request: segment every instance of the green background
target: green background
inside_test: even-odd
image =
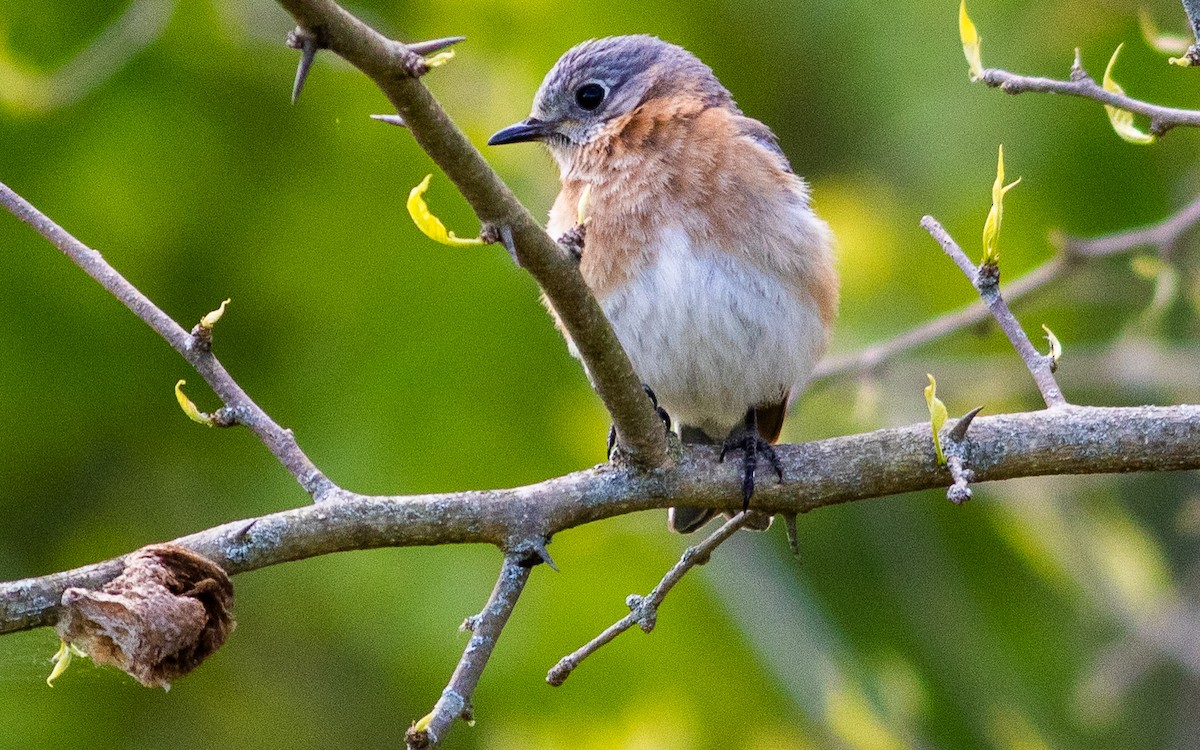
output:
[[[607,417],[538,302],[536,285],[497,248],[447,249],[419,236],[402,207],[409,188],[434,168],[405,131],[368,120],[388,104],[366,78],[328,54],[320,56],[299,106],[287,101],[297,54],[281,44],[291,20],[268,0],[148,2],[136,12],[166,26],[110,76],[85,59],[71,80],[45,76],[76,56],[128,6],[114,1],[5,0],[0,16],[0,178],[92,246],[185,327],[229,296],[234,300],[217,331],[217,354],[246,389],[338,484],[361,493],[408,493],[517,486],[602,462]],[[560,534],[550,548],[562,573],[537,568],[475,697],[477,726],[456,726],[447,748],[1192,747],[1200,736],[1200,631],[1197,596],[1200,484],[1192,474],[1027,480],[984,486],[961,508],[934,491],[825,509],[800,519],[802,560],[790,559],[781,529],[739,536],[668,598],[652,636],[631,632],[596,654],[560,689],[544,684],[545,670],[623,614],[626,594],[648,591],[688,542],[665,531],[664,512],[628,516]],[[647,31],[688,47],[711,65],[747,113],[771,126],[839,237],[844,302],[831,350],[848,353],[973,299],[972,288],[916,223],[931,212],[976,256],[1000,142],[1011,178],[1025,178],[1007,198],[1001,260],[1007,280],[1051,257],[1050,229],[1091,236],[1159,220],[1200,191],[1196,131],[1179,130],[1151,148],[1118,141],[1098,104],[1034,94],[1013,98],[968,82],[953,1],[848,2],[380,2],[353,6],[366,20],[404,41],[465,33],[456,58],[425,81],[475,143],[526,114],[539,79],[565,49],[588,37]],[[58,639],[47,629],[0,637],[0,747],[397,747],[404,729],[434,703],[466,642],[456,626],[483,605],[501,557],[488,547],[349,552],[236,577],[238,631],[217,655],[165,695],[82,661],[49,690],[44,681]],[[297,506],[308,499],[248,431],[202,429],[181,415],[170,389],[179,377],[202,410],[219,405],[197,375],[153,333],[28,228],[0,215],[0,580],[48,574],[235,519]],[[1072,402],[1107,405],[1198,401],[1196,240],[1181,245],[1174,277],[1137,275],[1127,256],[1094,263],[1016,308],[1028,331],[1048,323],[1067,347],[1059,381]],[[983,403],[988,413],[1038,408],[1037,390],[1001,335],[985,326],[916,351],[870,380],[843,379],[816,385],[796,406],[783,438],[795,442],[924,420],[922,389],[930,371],[952,415]],[[1175,69],[1141,41],[1131,4],[1074,1],[974,0],[985,65],[1062,78],[1077,46],[1097,77],[1119,41],[1127,42],[1116,76],[1131,94],[1177,106],[1200,106],[1200,71]],[[536,215],[544,215],[558,186],[553,162],[535,145],[484,151]],[[452,230],[470,236],[478,224],[440,172],[426,197]],[[1182,32],[1186,23],[1177,1],[1146,1],[1161,26]]]

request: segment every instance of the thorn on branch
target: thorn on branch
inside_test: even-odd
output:
[[[466,36],[452,36],[421,42],[416,42],[407,44],[408,49],[422,56],[438,52],[451,46],[466,40]]]
[[[489,223],[482,226],[480,238],[486,244],[493,244],[500,243],[506,250],[517,267],[521,267],[511,227],[506,225],[500,226]]]
[[[783,514],[788,544],[794,558],[799,559],[800,553],[798,540],[797,519],[797,515],[793,513]]]
[[[412,78],[421,78],[431,70],[444,64],[454,57],[453,50],[434,54],[466,39],[463,35],[420,42],[406,44],[395,42],[399,55],[402,59],[402,66],[406,74]],[[432,57],[424,57],[432,54]]]
[[[371,119],[402,128],[407,128],[407,124],[399,113],[393,114],[374,114],[370,115]]]
[[[327,48],[328,44],[327,32],[324,26],[320,26],[310,30],[298,26],[288,34],[286,43],[288,47],[300,50],[301,54],[296,73],[291,98],[292,105],[296,104],[302,91],[318,50]]]
[[[511,552],[519,557],[521,565],[527,568],[531,568],[543,563],[556,572],[561,572],[551,557],[547,549],[547,540],[543,538],[534,538],[525,540],[513,546]]]
[[[945,448],[947,459],[947,465],[954,483],[947,489],[947,499],[957,505],[961,505],[972,497],[972,491],[969,485],[974,479],[974,472],[967,467],[969,445],[966,439],[968,430],[974,419],[984,407],[978,406],[962,416],[948,433]]]
[[[949,442],[963,442],[966,438],[967,432],[975,417],[985,408],[981,405],[968,412],[958,420],[949,433]]]

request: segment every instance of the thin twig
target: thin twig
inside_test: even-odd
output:
[[[687,446],[674,467],[649,473],[605,465],[520,488],[418,496],[374,497],[347,494],[334,501],[232,522],[176,539],[173,543],[207,557],[231,575],[329,553],[372,548],[483,542],[511,549],[515,539],[547,538],[560,531],[628,513],[687,504],[730,510],[742,508],[741,479],[718,462],[715,447]],[[1200,469],[1200,405],[1178,405],[1167,407],[1078,407],[976,418],[970,428],[971,466],[976,482],[1045,475]],[[775,448],[790,482],[759,485],[754,496],[757,510],[769,513],[800,513],[845,502],[945,487],[945,469],[938,466],[928,446],[929,421],[908,426]],[[63,590],[68,587],[97,588],[122,572],[121,557],[67,571],[0,584],[0,634],[54,624]]]
[[[322,29],[327,48],[366,74],[384,93],[421,148],[439,165],[471,206],[482,223],[509,231],[519,265],[533,275],[576,345],[597,392],[611,416],[628,461],[644,469],[667,464],[667,436],[607,318],[580,275],[576,261],[565,254],[503,182],[461,130],[449,118],[419,79],[421,58],[411,48],[383,36],[331,0],[277,0],[304,29]]]
[[[986,263],[976,268],[946,230],[932,216],[924,216],[920,225],[927,230],[976,288],[990,311],[1031,373],[1047,406],[1051,408],[1068,405],[1054,377],[1051,358],[1036,351],[1020,324],[1012,313],[999,291],[999,265]]]
[[[1192,202],[1162,221],[1145,227],[1092,238],[1079,238],[1059,233],[1054,235],[1054,244],[1058,245],[1060,252],[1039,266],[1006,285],[1005,298],[1012,304],[1060,279],[1075,266],[1075,261],[1119,254],[1141,247],[1154,247],[1161,256],[1169,257],[1182,238],[1200,223],[1200,196]],[[976,301],[958,310],[947,313],[888,340],[850,354],[828,358],[819,363],[812,377],[812,382],[823,381],[846,375],[859,375],[878,370],[884,364],[907,352],[948,335],[978,324],[992,316],[982,301]]]
[[[41,111],[51,111],[71,106],[104,84],[139,54],[160,38],[169,24],[178,4],[178,0],[138,0],[127,5],[126,9],[65,64],[49,73],[34,73],[21,66],[9,65],[6,60],[0,61],[0,76],[4,82],[0,89],[0,101]]]
[[[845,375],[862,374],[877,370],[880,366],[902,354],[943,337],[981,323],[991,317],[989,310],[980,300],[958,310],[947,313],[888,340],[853,353],[823,360],[814,371],[812,381],[827,380]],[[1061,277],[1068,267],[1061,256],[1057,255],[1013,282],[1006,290],[1008,298],[1013,301],[1023,298]]]
[[[410,728],[406,734],[406,745],[414,750],[438,746],[456,719],[473,722],[471,698],[501,634],[531,573],[531,568],[523,554],[509,553],[505,558],[498,580],[483,610],[478,615],[467,620],[463,627],[473,633],[448,684],[430,714]]]
[[[1063,251],[1074,257],[1091,258],[1111,255],[1146,246],[1155,247],[1161,256],[1169,256],[1182,238],[1200,223],[1200,196],[1163,221],[1155,224],[1090,239],[1063,237],[1061,244]]]
[[[213,354],[209,346],[198,345],[195,337],[179,325],[113,268],[99,252],[85,245],[4,184],[0,182],[0,203],[11,213],[39,233],[169,343],[206,381],[223,402],[228,414],[255,433],[288,471],[315,500],[324,501],[341,492],[311,461],[300,448],[291,432],[275,423],[242,389]]]
[[[645,632],[650,633],[656,625],[658,607],[673,587],[695,566],[707,563],[713,551],[747,523],[751,511],[741,511],[727,521],[700,544],[687,548],[679,560],[647,596],[631,595],[625,601],[631,612],[612,625],[579,649],[564,657],[548,672],[546,679],[551,686],[561,686],[579,664],[590,655],[636,624]]]
[[[1138,114],[1150,117],[1150,132],[1160,136],[1177,126],[1200,127],[1200,110],[1179,109],[1154,104],[1106,90],[1079,66],[1072,68],[1071,80],[1062,80],[1016,74],[1005,70],[991,68],[984,71],[982,79],[988,86],[1000,88],[1007,93],[1014,94],[1029,92],[1061,94],[1086,98]]]

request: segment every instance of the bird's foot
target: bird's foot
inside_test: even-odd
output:
[[[650,399],[656,413],[664,424],[667,433],[671,433],[671,418],[664,408],[659,405],[657,397],[653,390],[647,385],[643,383],[642,386],[646,394]],[[615,424],[610,426],[607,438],[606,456],[611,460],[617,443],[617,434]]]
[[[727,453],[733,450],[742,450],[744,455],[742,489],[744,511],[749,509],[750,500],[754,493],[759,458],[764,457],[776,473],[781,483],[783,482],[783,466],[772,445],[758,433],[756,426],[748,424],[733,431],[725,440],[718,460],[723,462]]]
[[[671,431],[671,418],[664,408],[660,406],[656,394],[647,384],[643,383],[642,386],[646,394],[650,399],[654,408],[656,413],[663,422],[668,433]]]

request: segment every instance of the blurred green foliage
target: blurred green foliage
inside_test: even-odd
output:
[[[233,301],[217,332],[217,352],[238,380],[340,485],[362,492],[410,493],[524,484],[601,462],[607,418],[538,302],[535,284],[497,248],[451,250],[422,239],[403,212],[407,190],[434,168],[405,132],[367,119],[388,105],[364,76],[322,54],[298,107],[287,101],[297,54],[281,45],[290,19],[269,0],[144,2],[146,46],[105,77],[102,64],[55,79],[38,78],[73,59],[129,5],[117,0],[6,0],[0,16],[0,177],[109,260],[185,326],[229,296]],[[452,748],[1194,747],[1200,734],[1200,656],[1195,615],[1200,492],[1195,474],[1111,478],[1049,478],[982,487],[959,509],[937,492],[830,508],[801,519],[802,562],[791,561],[781,531],[741,535],[667,600],[654,636],[626,635],[593,657],[559,690],[543,684],[545,669],[622,614],[627,593],[648,591],[685,545],[655,512],[561,533],[551,549],[563,573],[537,570],[475,698],[477,726],[455,728]],[[351,9],[401,40],[467,34],[455,60],[425,80],[475,142],[525,115],[540,77],[566,48],[588,37],[646,31],[685,45],[711,65],[747,113],[771,125],[838,235],[845,296],[833,350],[846,353],[971,300],[975,293],[916,223],[931,212],[975,255],[1001,142],[1010,178],[1025,178],[1006,203],[1003,269],[1007,280],[1049,258],[1048,229],[1095,235],[1159,220],[1200,190],[1196,132],[1177,131],[1149,149],[1118,141],[1098,104],[1030,94],[1015,99],[968,82],[953,2],[594,1],[372,2]],[[239,630],[218,655],[164,695],[82,662],[48,690],[44,682],[57,641],[49,629],[0,637],[0,747],[395,747],[406,725],[433,705],[465,642],[456,626],[484,602],[500,560],[492,548],[378,550],[311,560],[237,577]],[[180,413],[170,388],[182,376],[201,410],[217,403],[164,343],[24,225],[0,216],[0,579],[48,574],[233,519],[295,506],[307,498],[248,432],[200,429]],[[1095,263],[1016,309],[1029,332],[1046,322],[1067,347],[1059,379],[1072,401],[1107,405],[1198,400],[1196,239],[1180,248],[1178,293],[1151,309],[1155,283],[1130,271],[1128,256]],[[988,327],[916,351],[874,381],[821,384],[799,402],[784,437],[792,442],[923,420],[926,370],[953,415],[983,403],[989,413],[1038,407],[1037,391],[1000,334]],[[1122,2],[974,0],[985,65],[1063,77],[1077,45],[1096,76],[1119,41],[1128,43],[1116,77],[1134,97],[1197,107],[1197,71],[1176,69],[1139,41],[1134,7]],[[558,185],[551,161],[532,145],[485,152],[536,213],[547,209]],[[464,203],[437,173],[428,198],[447,225],[466,236],[477,226]],[[1182,31],[1186,22],[1174,0],[1146,0],[1161,28]],[[1159,616],[1183,611],[1183,633]]]

